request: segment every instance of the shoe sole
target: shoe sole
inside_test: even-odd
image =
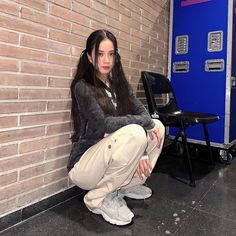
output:
[[[142,200],[150,198],[152,195],[151,193],[144,196],[142,194],[142,196],[129,193],[125,194],[122,194],[125,196],[132,199],[138,200]]]
[[[114,225],[120,225],[118,226],[126,225],[130,224],[132,221],[133,216],[130,221],[120,221],[110,218],[109,216],[99,209],[90,209],[88,208],[91,212],[95,214],[99,214],[102,215],[103,218],[108,222]]]

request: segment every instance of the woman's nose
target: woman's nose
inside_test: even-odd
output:
[[[106,55],[104,57],[104,62],[108,63],[109,61],[109,57],[110,56]]]

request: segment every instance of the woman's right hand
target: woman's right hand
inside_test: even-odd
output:
[[[149,177],[152,171],[152,168],[150,160],[147,158],[148,159],[141,160],[140,159],[139,164],[136,170],[135,174],[137,174],[142,181],[145,175],[146,178],[147,177]]]

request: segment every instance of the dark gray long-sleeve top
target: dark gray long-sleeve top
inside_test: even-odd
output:
[[[79,111],[81,125],[79,137],[77,141],[73,145],[68,164],[68,171],[70,171],[80,158],[87,149],[102,139],[106,133],[112,133],[122,127],[129,124],[137,124],[141,126],[148,131],[153,129],[155,125],[146,109],[142,103],[130,92],[130,98],[132,106],[132,114],[128,114],[124,116],[106,116],[98,103],[96,99],[93,95],[94,94],[90,85],[83,80],[80,80],[75,87],[75,95]]]

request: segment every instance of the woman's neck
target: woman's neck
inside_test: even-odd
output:
[[[109,79],[108,75],[100,75],[99,78],[108,88],[109,86]]]

